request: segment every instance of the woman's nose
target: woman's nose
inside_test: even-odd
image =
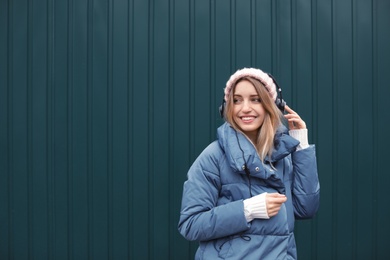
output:
[[[252,108],[251,107],[249,101],[244,101],[243,104],[242,110],[245,111],[251,111]]]

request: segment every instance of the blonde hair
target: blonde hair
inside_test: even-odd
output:
[[[229,94],[228,100],[226,102],[225,117],[228,123],[232,125],[235,130],[242,132],[241,130],[234,120],[233,109],[234,103],[233,99],[236,86],[238,83],[245,80],[250,82],[254,87],[260,99],[265,112],[264,120],[262,125],[259,129],[256,141],[254,144],[261,160],[263,161],[266,156],[271,156],[273,150],[274,144],[274,137],[276,132],[278,128],[282,122],[282,114],[275,104],[273,99],[270,97],[269,93],[263,84],[259,81],[251,77],[244,77],[235,82]]]

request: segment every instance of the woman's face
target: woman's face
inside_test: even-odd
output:
[[[244,80],[239,82],[236,86],[234,90],[233,103],[233,118],[235,122],[246,135],[255,143],[257,138],[257,134],[259,129],[262,125],[264,120],[265,111],[262,104],[259,96],[255,88],[252,83],[246,80]]]

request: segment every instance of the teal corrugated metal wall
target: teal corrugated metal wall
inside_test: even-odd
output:
[[[386,161],[389,155],[390,142],[386,134],[390,126],[387,108],[390,91],[390,0],[329,0],[297,1],[277,0],[70,0],[66,1],[0,0],[0,259],[192,259],[197,245],[184,240],[177,232],[182,186],[191,163],[207,144],[215,138],[215,130],[221,123],[217,110],[225,82],[231,73],[244,66],[256,66],[273,73],[283,88],[285,100],[307,121],[310,141],[316,143],[322,191],[320,212],[313,221],[298,221],[296,234],[300,259],[386,259],[390,254],[390,209],[387,196],[390,179]]]

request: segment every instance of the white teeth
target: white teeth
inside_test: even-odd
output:
[[[252,117],[244,117],[241,119],[246,120],[252,120],[254,118]]]

